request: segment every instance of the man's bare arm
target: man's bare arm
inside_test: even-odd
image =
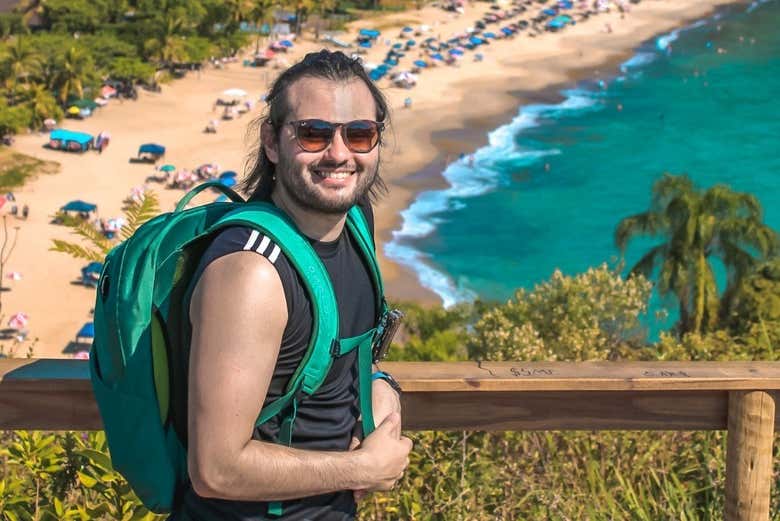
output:
[[[411,443],[407,438],[400,439],[400,415],[392,415],[366,440],[360,450],[349,452],[304,451],[250,439],[267,392],[276,362],[287,317],[283,288],[276,270],[268,260],[254,253],[238,252],[218,259],[209,265],[196,286],[190,309],[193,331],[190,362],[188,415],[189,441],[188,464],[194,490],[202,496],[241,500],[279,500],[303,497],[341,490],[367,489],[380,490],[391,487],[406,466]]]

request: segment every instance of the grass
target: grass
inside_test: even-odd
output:
[[[60,166],[57,162],[41,160],[30,156],[13,151],[6,147],[0,147],[0,191],[7,191],[24,186],[28,179],[34,178],[40,174],[54,174],[59,172]]]

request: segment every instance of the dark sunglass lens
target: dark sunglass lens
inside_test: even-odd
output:
[[[334,134],[334,127],[330,123],[319,120],[306,120],[300,122],[297,126],[297,137],[301,146],[307,151],[313,152],[322,150],[328,146]]]
[[[376,123],[369,121],[353,121],[345,126],[346,139],[352,149],[357,152],[368,152],[376,146],[379,137],[379,133]]]

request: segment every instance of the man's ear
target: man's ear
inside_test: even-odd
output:
[[[267,122],[263,122],[261,126],[261,140],[262,146],[268,158],[272,163],[277,164],[279,156],[277,137],[271,124]]]

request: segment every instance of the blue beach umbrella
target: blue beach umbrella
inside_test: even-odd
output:
[[[393,50],[394,49],[399,49],[403,48],[403,44],[401,43],[396,43],[392,45]]]
[[[225,171],[219,175],[219,179],[229,178],[230,177],[235,178],[237,177],[237,173],[233,171]]]
[[[159,170],[166,172],[171,172],[176,170],[176,168],[174,165],[170,164],[167,164],[160,167]]]
[[[436,53],[431,55],[431,59],[439,61],[444,61],[444,59],[443,57],[440,53]]]
[[[278,43],[283,46],[289,48],[293,47],[293,43],[289,40],[283,40]]]
[[[94,338],[95,331],[93,322],[86,322],[81,328],[76,335],[76,339],[83,338]]]
[[[93,211],[97,209],[97,205],[86,202],[79,200],[74,200],[61,207],[62,212],[63,211],[88,212]]]
[[[406,27],[403,27],[402,32],[412,32],[413,30],[413,28],[408,26],[404,26]]]
[[[543,14],[547,16],[554,16],[558,13],[553,9],[548,9],[550,8],[542,10],[542,14]]]
[[[462,50],[458,49],[450,49],[448,52],[452,55],[458,56],[462,56],[464,54]]]
[[[412,39],[411,39],[406,42],[406,46],[411,47],[416,45],[416,41]]]
[[[501,28],[501,30],[505,35],[509,35],[513,34],[513,31],[511,29],[504,27],[505,28]]]
[[[371,48],[372,46],[371,42],[369,41],[360,41],[358,45],[363,48]]]
[[[427,67],[427,63],[425,61],[421,60],[416,60],[412,63],[416,66],[421,68],[425,68]]]
[[[494,39],[496,38],[496,35],[492,32],[487,32],[483,34],[484,37]]]

